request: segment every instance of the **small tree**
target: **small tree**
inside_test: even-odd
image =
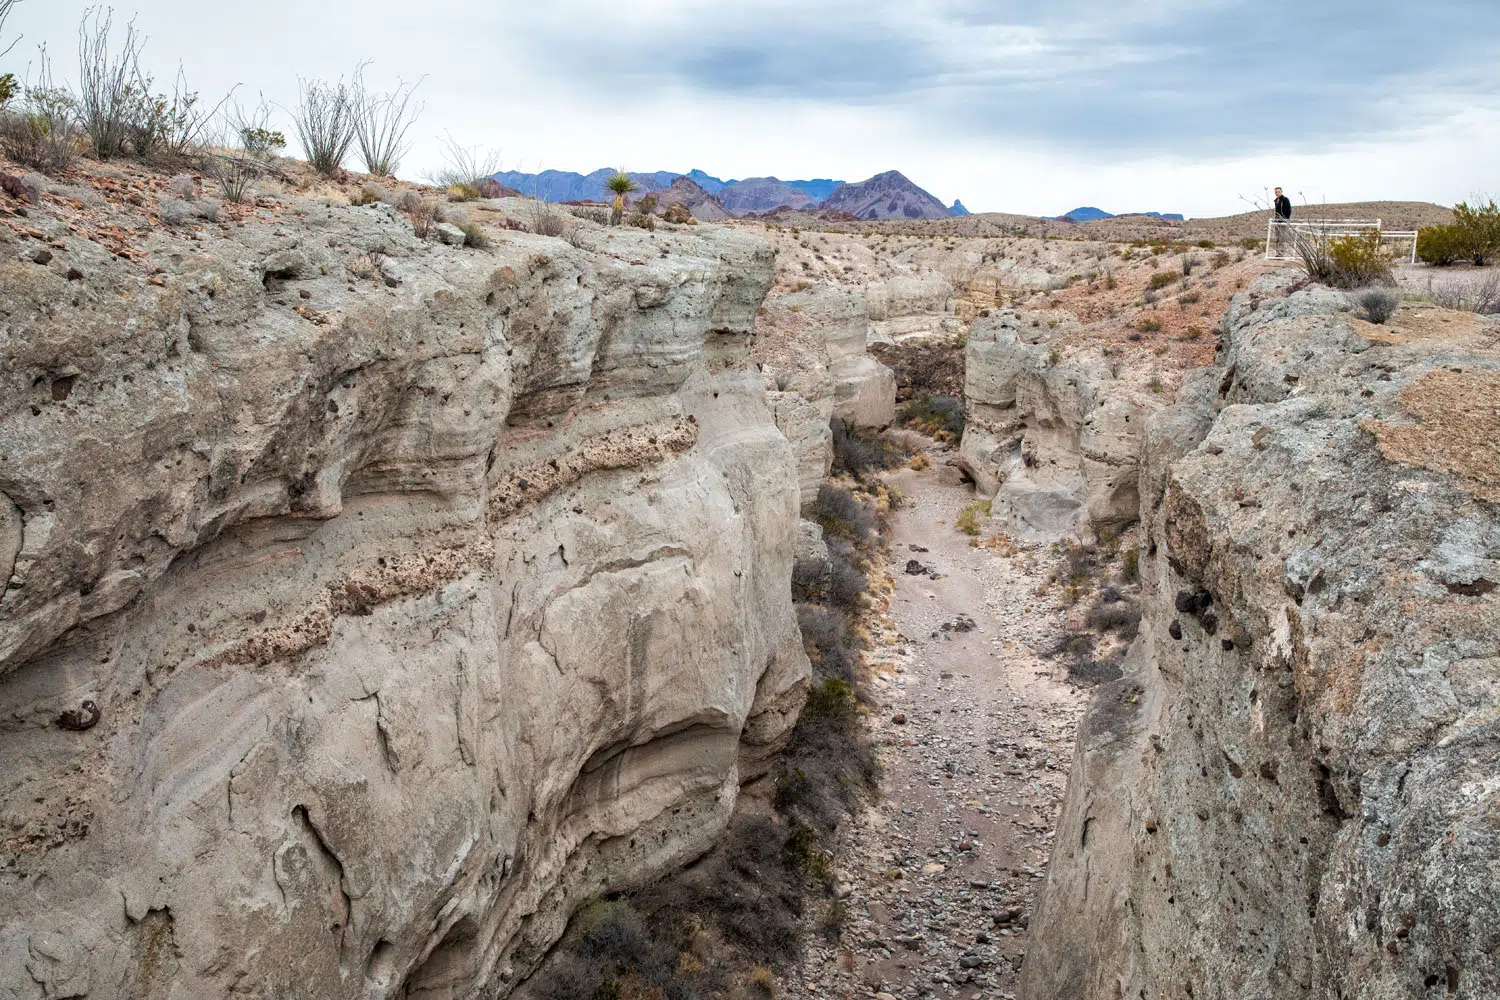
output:
[[[614,194],[611,210],[610,223],[613,226],[619,225],[623,217],[627,195],[639,188],[636,183],[624,170],[617,170],[606,182],[606,188]]]

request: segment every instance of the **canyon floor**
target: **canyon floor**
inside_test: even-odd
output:
[[[1087,692],[1068,684],[1061,668],[1039,653],[1061,630],[1066,610],[1051,596],[1036,594],[1056,556],[1044,545],[977,547],[953,523],[974,493],[937,449],[932,467],[888,476],[908,501],[892,518],[890,557],[895,586],[878,635],[873,635],[870,723],[883,766],[882,795],[853,825],[835,859],[844,922],[836,942],[819,921],[806,960],[786,984],[786,994],[832,997],[1011,997],[1026,948],[1028,918],[1042,879]],[[907,572],[912,560],[931,572]]]

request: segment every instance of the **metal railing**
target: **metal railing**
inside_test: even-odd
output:
[[[1400,259],[1409,263],[1416,263],[1418,230],[1406,231],[1383,230],[1381,219],[1361,220],[1348,220],[1301,219],[1281,220],[1274,217],[1268,220],[1265,257],[1269,260],[1292,261],[1301,259],[1297,249],[1299,240],[1314,240],[1323,244],[1337,238],[1360,235],[1372,229],[1378,233],[1384,243],[1401,246]]]

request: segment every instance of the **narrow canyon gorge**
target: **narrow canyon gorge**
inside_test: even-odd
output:
[[[832,480],[880,494],[885,535],[860,602],[858,716],[882,775],[819,861],[837,924],[806,915],[805,941],[759,995],[1054,1000],[1375,1000],[1500,997],[1500,321],[1414,301],[1381,326],[1360,318],[1348,296],[1246,254],[1069,240],[801,230],[763,222],[608,227],[581,220],[567,239],[497,227],[487,249],[422,240],[390,204],[286,193],[203,238],[168,228],[134,231],[132,247],[80,210],[33,210],[0,231],[0,943],[0,998],[524,998],[583,908],[655,886],[718,849],[735,816],[768,810],[787,774],[778,762],[817,683],[793,591],[803,567],[833,572],[819,495]],[[884,469],[851,475],[841,446],[895,449]],[[940,431],[912,415],[933,398],[955,407],[962,431]],[[1163,266],[1183,292],[1148,328]],[[528,210],[520,199],[494,199],[492,221]]]

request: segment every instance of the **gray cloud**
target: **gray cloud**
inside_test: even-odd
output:
[[[1433,0],[1420,4],[1359,0],[1220,0],[1206,3],[1163,0],[1122,5],[1114,0],[1063,0],[1038,11],[1032,2],[961,0],[923,5],[876,0],[866,4],[743,9],[665,4],[625,25],[579,34],[575,17],[530,22],[537,44],[530,47],[536,66],[608,93],[627,79],[632,87],[778,100],[885,106],[943,130],[1079,148],[1226,156],[1290,147],[1314,151],[1331,143],[1420,127],[1470,107],[1500,103],[1492,70],[1500,53],[1500,5],[1481,0]]]

